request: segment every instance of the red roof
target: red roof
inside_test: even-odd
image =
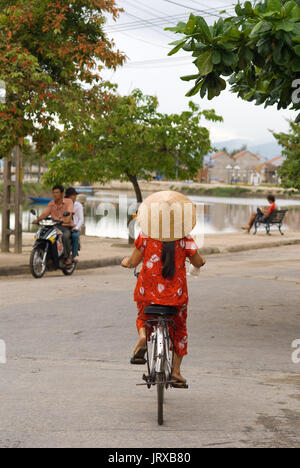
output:
[[[214,159],[218,157],[219,156],[223,155],[224,154],[228,154],[223,151],[220,152],[219,152],[215,154],[212,156],[211,155],[211,159]]]
[[[240,152],[233,156],[233,159],[237,159],[247,153],[249,153],[256,157],[259,161],[259,159],[258,155],[252,153],[247,150],[244,150]]]
[[[275,157],[272,159],[268,161],[268,162],[272,164],[277,161],[281,159],[282,158],[284,158],[282,156],[278,156],[276,157]]]

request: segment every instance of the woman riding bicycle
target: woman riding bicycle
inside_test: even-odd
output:
[[[177,314],[174,318],[175,326],[175,334],[173,338],[173,330],[170,326],[170,335],[175,347],[173,371],[172,375],[173,387],[184,388],[186,381],[181,374],[181,365],[183,357],[187,354],[188,335],[187,330],[187,317],[188,293],[186,277],[186,261],[187,257],[195,268],[201,268],[205,263],[205,259],[198,254],[198,248],[194,240],[189,235],[196,223],[196,208],[188,198],[181,194],[171,191],[157,193],[147,198],[140,207],[138,214],[138,221],[142,231],[135,242],[135,248],[130,258],[125,258],[121,265],[126,268],[136,268],[143,261],[143,266],[139,276],[134,295],[138,310],[137,327],[140,338],[134,350],[134,355],[131,360],[131,364],[144,364],[146,351],[146,333],[145,324],[148,319],[144,312],[146,307],[153,304],[172,306],[177,308]]]

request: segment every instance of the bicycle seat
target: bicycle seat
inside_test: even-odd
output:
[[[178,313],[176,308],[172,306],[169,306],[159,305],[154,304],[149,306],[145,308],[145,314],[151,316],[174,316]]]

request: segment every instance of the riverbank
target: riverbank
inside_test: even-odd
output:
[[[51,189],[45,186],[41,183],[33,182],[24,182],[23,185],[23,202],[25,205],[28,201],[28,197],[32,196],[43,197],[50,197],[51,195]],[[3,201],[3,183],[0,183],[0,205]]]
[[[213,184],[187,183],[175,181],[146,181],[140,180],[139,184],[144,197],[153,192],[165,190],[175,190],[187,195],[202,196],[237,198],[260,198],[264,199],[271,193],[275,194],[278,198],[283,199],[300,200],[300,193],[290,189],[286,189],[279,187],[262,186],[258,187],[239,185]],[[25,204],[30,196],[46,197],[47,198],[51,196],[51,189],[45,186],[41,183],[29,182],[24,182],[23,187],[23,201]],[[133,192],[133,185],[129,182],[122,182],[115,180],[103,185],[99,184],[92,185],[95,193],[103,191]],[[0,205],[3,201],[3,183],[0,183]]]
[[[262,231],[255,236],[242,233],[224,234],[213,234],[205,236],[204,243],[200,249],[200,253],[205,256],[235,252],[240,252],[291,245],[300,244],[300,232],[286,232],[284,237],[277,231],[272,232],[272,236],[268,236]],[[78,269],[85,270],[115,265],[119,265],[124,257],[128,255],[132,252],[132,247],[124,240],[82,236],[82,247]],[[23,253],[19,255],[0,253],[0,276],[8,276],[29,274],[29,258],[32,247],[34,236],[32,233],[24,233],[23,238]],[[252,256],[249,251],[249,258]]]
[[[274,194],[281,199],[289,199],[300,200],[300,193],[290,189],[285,189],[280,187],[262,186],[256,187],[252,186],[238,185],[214,184],[186,183],[177,181],[149,181],[149,182],[141,180],[139,183],[142,193],[146,196],[150,193],[165,190],[175,190],[183,193],[187,195],[202,196],[237,198],[241,197],[246,198],[260,198],[264,199],[270,194]],[[132,183],[128,182],[112,181],[104,185],[96,184],[94,186],[95,193],[103,191],[133,191]]]

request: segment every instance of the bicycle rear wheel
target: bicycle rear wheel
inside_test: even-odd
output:
[[[163,425],[164,419],[164,413],[163,409],[164,401],[165,381],[165,377],[164,373],[157,373],[156,376],[157,393],[158,407],[158,423],[159,425]]]

